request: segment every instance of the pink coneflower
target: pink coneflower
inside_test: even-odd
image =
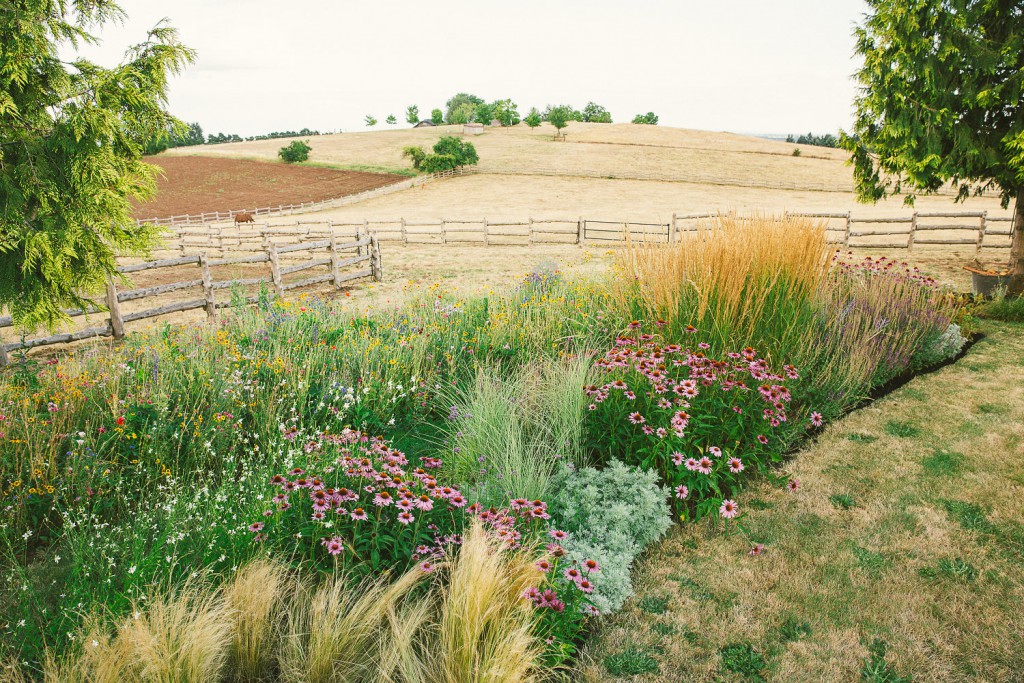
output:
[[[818,412],[812,412],[810,418],[811,424],[815,427],[821,427],[823,424],[823,416]]]
[[[275,474],[271,479],[271,485],[283,485],[286,481],[285,477],[279,474]]]
[[[570,567],[566,569],[563,573],[566,578],[570,580],[575,582],[582,578],[582,575],[578,569]]]
[[[683,464],[685,457],[681,452],[676,451],[671,454],[671,459],[674,464],[678,466]]]
[[[697,471],[699,467],[699,463],[696,459],[691,457],[686,460],[685,463],[686,468],[691,471]]]
[[[601,568],[599,564],[596,560],[590,559],[585,559],[582,563],[583,569],[588,573],[594,573],[599,572]]]
[[[557,541],[562,541],[566,539],[568,535],[565,531],[560,530],[556,529],[552,529],[548,532],[551,538]]]
[[[582,610],[587,615],[596,617],[600,615],[600,611],[592,604],[587,604],[589,605],[584,606]]]
[[[632,330],[641,328],[641,323],[638,321],[632,321],[628,324],[628,328]]]
[[[732,519],[738,515],[738,506],[735,501],[726,499],[728,500],[724,500],[719,510],[722,517],[726,519]]]
[[[730,472],[734,473],[738,473],[743,471],[744,467],[743,462],[738,458],[734,457],[729,459],[728,463]]]
[[[428,561],[423,561],[425,562],[420,563],[419,567],[421,571],[428,574],[434,572],[435,567],[432,563]]]
[[[541,601],[541,593],[539,589],[535,587],[530,587],[524,590],[522,594],[522,598],[529,600],[536,605]]]
[[[697,332],[697,328],[691,325],[687,325],[685,329],[686,334],[687,333],[692,334]]]
[[[367,514],[363,508],[355,508],[350,514],[350,516],[353,520],[362,521],[367,519]]]
[[[473,503],[466,509],[469,513],[474,515],[479,513],[482,509],[482,505],[479,503]]]
[[[458,494],[453,495],[449,500],[450,505],[457,508],[464,507],[468,502],[462,495],[457,493]]]
[[[787,488],[791,493],[795,493],[800,487],[800,483],[798,479],[792,478],[787,482]]]
[[[651,427],[648,425],[642,425],[641,430],[644,434],[649,436],[654,434],[655,430]]]
[[[298,476],[304,474],[304,470],[300,467],[296,467],[289,471],[290,476]]]
[[[335,536],[330,539],[326,538],[322,539],[322,543],[326,548],[328,553],[334,556],[339,555],[343,549],[343,544],[340,538]]]
[[[766,436],[762,435],[757,435],[757,440],[763,445],[767,445],[768,443],[768,439]]]
[[[540,571],[544,573],[550,572],[553,567],[551,563],[546,560],[542,559],[537,561],[534,566]]]
[[[250,524],[248,528],[251,533],[257,533],[263,530],[264,526],[263,522],[255,522]]]
[[[713,456],[717,458],[721,458],[723,453],[719,447],[715,446],[708,447],[708,452]]]
[[[312,513],[311,518],[314,521],[323,521],[327,514],[323,511],[317,510]]]
[[[400,523],[407,525],[415,520],[414,516],[408,511],[404,511],[398,514],[397,519]]]
[[[656,437],[664,439],[663,438],[667,437],[668,431],[664,427],[660,427],[655,430]]]
[[[710,458],[706,456],[702,456],[698,463],[697,471],[703,474],[710,474],[713,463]]]
[[[763,544],[757,543],[751,547],[749,551],[749,555],[754,556],[758,556],[764,553],[764,548]]]
[[[641,413],[637,412],[629,413],[628,420],[633,424],[643,424],[645,421],[645,419]]]
[[[628,390],[624,392],[624,396],[629,400],[634,400],[636,399],[636,395],[632,390]]]
[[[683,500],[687,498],[689,494],[688,486],[683,485],[678,485],[675,490],[675,494],[678,499]]]
[[[377,493],[373,501],[375,505],[380,506],[389,506],[394,502],[389,492],[385,491],[380,491],[382,492]]]
[[[581,579],[576,582],[577,587],[583,592],[587,594],[593,593],[594,589],[593,584],[589,580],[585,579]]]

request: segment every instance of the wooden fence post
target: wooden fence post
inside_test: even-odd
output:
[[[576,244],[580,245],[584,245],[585,235],[585,223],[584,219],[581,215],[578,219],[577,233],[577,237]]]
[[[908,243],[908,251],[912,250],[914,243],[918,220],[918,211],[913,211],[911,218],[911,222]]]
[[[533,236],[534,228],[532,215],[528,219],[528,245],[533,246],[534,241]]]
[[[340,271],[339,258],[337,250],[336,238],[333,231],[330,234],[330,251],[332,280],[336,289],[340,288]]]
[[[382,280],[382,269],[379,242],[375,236],[371,236],[370,240],[371,270],[371,274],[374,281],[379,282]]]
[[[442,245],[446,244],[446,220],[442,217],[440,221],[440,239]]]
[[[846,212],[845,221],[844,240],[843,244],[848,247],[849,246],[851,227],[851,211]]]
[[[282,299],[284,293],[280,271],[280,266],[277,245],[272,243],[269,248],[268,253],[270,262],[272,281],[277,297]]]
[[[672,243],[676,241],[677,221],[677,215],[674,211],[671,216],[671,220],[669,228],[668,238],[668,242]]]
[[[114,339],[121,339],[125,336],[124,323],[120,311],[116,287],[112,276],[108,276],[106,288],[106,301],[110,315],[110,324]]]
[[[199,255],[199,263],[202,271],[203,291],[205,302],[205,309],[208,317],[213,318],[216,314],[216,308],[212,283],[212,279],[207,254],[204,252]]]
[[[401,224],[401,236],[403,244],[408,244],[406,224],[404,217],[400,218]]]
[[[976,249],[976,254],[979,253],[983,245],[983,242],[987,227],[987,210],[981,212]]]
[[[483,220],[483,228],[484,242],[485,246],[489,246],[488,223],[486,216]]]

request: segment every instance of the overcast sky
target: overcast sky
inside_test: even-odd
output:
[[[616,122],[629,121],[635,114],[654,110],[663,125],[749,133],[830,132],[850,125],[854,87],[850,76],[859,64],[853,52],[853,27],[867,9],[863,0],[632,0],[517,0],[513,2],[373,0],[120,0],[129,17],[124,25],[104,28],[101,47],[86,53],[103,64],[118,60],[126,46],[141,40],[147,29],[166,16],[179,31],[184,42],[198,51],[197,62],[171,84],[170,111],[186,121],[199,121],[205,132],[231,132],[247,135],[285,129],[364,130],[363,117],[371,113],[382,122],[392,112],[404,124],[404,107],[415,102],[424,116],[456,92],[468,91],[488,100],[511,97],[524,115],[530,107],[564,102],[581,108],[590,99],[608,107]]]

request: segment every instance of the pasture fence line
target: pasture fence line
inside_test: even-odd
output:
[[[582,217],[468,218],[440,218],[431,220],[399,218],[297,220],[287,223],[266,222],[238,225],[206,225],[179,228],[168,236],[167,248],[183,256],[204,251],[234,252],[258,249],[271,242],[300,243],[329,237],[346,238],[370,234],[382,242],[409,244],[451,244],[506,245],[623,243],[627,240],[671,243],[699,229],[700,224],[723,214],[713,212],[676,213],[666,223]],[[913,249],[918,246],[941,245],[973,248],[974,252],[1009,248],[1013,216],[991,215],[986,211],[941,212],[918,211],[902,216],[855,216],[847,212],[786,212],[786,216],[814,218],[822,221],[829,242],[853,248]]]
[[[119,291],[112,276],[106,283],[105,308],[71,309],[64,311],[70,319],[105,312],[109,315],[103,325],[37,338],[23,338],[19,341],[5,343],[0,338],[0,367],[8,364],[10,351],[107,336],[119,339],[126,335],[126,323],[202,308],[209,319],[216,317],[217,310],[239,304],[252,304],[259,301],[260,295],[248,295],[219,301],[215,293],[228,288],[241,288],[270,285],[277,297],[283,298],[287,291],[329,282],[337,289],[345,283],[368,277],[375,281],[382,280],[380,246],[376,237],[365,233],[348,242],[339,242],[333,235],[323,240],[282,245],[271,241],[264,242],[258,254],[236,257],[210,258],[206,252],[118,266],[117,272],[124,274],[160,269],[198,267],[197,275],[187,279],[140,288]],[[255,277],[214,280],[211,269],[222,266],[264,264],[269,264],[269,273]],[[158,297],[174,292],[191,289],[200,291],[201,295],[141,310],[125,312],[122,303]],[[326,268],[327,272],[286,282],[286,277],[316,268]],[[1,316],[0,329],[14,326],[12,316]],[[308,252],[308,259],[298,256]],[[325,250],[327,255],[315,254]]]
[[[461,175],[467,172],[462,168],[458,168],[422,176],[418,176],[379,187],[339,197],[301,203],[224,211],[205,212],[198,214],[183,214],[171,216],[136,219],[136,225],[149,224],[172,228],[179,226],[199,225],[212,222],[233,221],[235,216],[241,214],[248,214],[255,217],[284,216],[341,207],[418,186],[430,181]]]

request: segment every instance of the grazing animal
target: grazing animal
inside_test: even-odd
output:
[[[243,223],[254,223],[254,218],[252,214],[245,212],[235,214],[234,221],[236,224]]]

